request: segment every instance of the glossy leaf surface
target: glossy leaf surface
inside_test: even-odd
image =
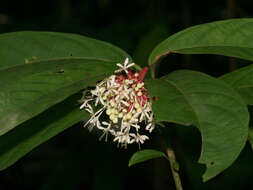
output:
[[[238,91],[248,105],[253,105],[253,65],[250,65],[242,68],[226,74],[219,78],[221,79]]]
[[[4,34],[0,35],[0,42],[1,46],[0,57],[1,61],[0,66],[0,135],[2,135],[23,122],[35,116],[43,111],[82,89],[102,79],[106,76],[112,73],[117,62],[122,62],[128,55],[121,50],[107,43],[77,35],[57,33],[41,32],[18,32],[14,33]]]
[[[154,64],[158,61],[163,57],[171,53],[190,54],[214,54],[234,57],[249,60],[253,60],[253,19],[230,19],[232,20],[227,20],[203,24],[191,27],[177,33],[171,36],[162,42],[154,49],[149,58],[149,65]]]
[[[156,122],[164,121],[182,124],[185,125],[194,125],[200,130],[202,138],[202,148],[199,162],[206,165],[206,171],[203,176],[203,180],[206,181],[215,176],[231,165],[240,153],[246,142],[248,134],[248,128],[249,116],[247,108],[242,98],[230,87],[223,82],[202,73],[191,71],[184,70],[180,71],[177,71],[159,79],[146,81],[147,86],[151,96],[155,97],[155,101],[153,101],[153,109],[155,116]]]
[[[24,32],[17,32],[2,34],[0,36],[0,43],[1,47],[0,56],[1,60],[0,64],[0,68],[4,68],[9,67],[16,65],[20,65],[27,64],[40,60],[64,59],[77,59],[82,58],[89,59],[93,59],[110,62],[123,62],[128,55],[122,50],[108,43],[83,36],[74,34],[59,33],[53,32],[40,32],[26,31]]]

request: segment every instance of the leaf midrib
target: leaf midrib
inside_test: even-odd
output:
[[[244,48],[253,49],[253,48],[246,46],[237,46],[239,45],[233,46],[225,45],[221,45],[217,44],[219,45],[212,45],[200,46],[190,46],[183,48],[176,49],[170,48],[168,48],[168,50],[173,51],[175,52],[172,53],[177,53],[174,51],[188,50],[186,49],[201,48],[209,48],[209,47],[213,48],[217,48],[217,46],[219,47],[234,48]]]
[[[13,114],[14,113],[19,111],[17,110],[21,110],[32,104],[36,103],[37,102],[45,97],[49,97],[56,92],[61,90],[62,89],[66,88],[81,82],[81,81],[85,81],[88,79],[86,78],[84,79],[83,79],[73,82],[72,83],[57,89],[50,91],[46,93],[48,95],[45,95],[45,94],[36,98],[31,101],[29,101],[25,104],[21,106],[16,109],[10,109],[5,111],[4,113],[8,112],[8,114],[4,114],[4,117],[0,118],[0,122],[3,118],[9,117],[8,116]],[[10,127],[3,129],[5,130],[0,130],[0,136],[13,129],[15,126],[11,127]],[[60,102],[60,101],[64,101],[67,98],[72,95],[72,94],[68,94],[70,95],[65,95],[65,97],[63,99],[55,101],[51,106],[52,106]],[[91,78],[96,78],[100,76],[104,76],[109,73],[105,73],[101,75],[97,75]],[[20,124],[27,120],[26,118],[25,120],[17,122],[17,124]],[[36,112],[32,117],[36,116],[37,115],[42,112]],[[47,105],[46,108],[41,109],[43,110],[49,108]],[[75,93],[78,91],[73,91],[73,94]]]
[[[164,53],[167,51],[169,51],[165,54],[167,55],[173,53],[184,54],[181,52],[180,51],[192,49],[197,48],[217,48],[217,46],[211,45],[209,46],[192,46],[184,48],[175,49],[171,48],[166,49],[166,51],[157,51],[159,52],[158,54],[159,58],[158,59],[154,58],[158,56],[154,56],[152,52],[152,58],[149,62],[149,65],[152,65],[159,61],[164,55],[165,57]],[[218,46],[220,48],[226,47],[227,48],[234,48],[236,47],[241,48],[245,48],[249,49],[253,51],[253,48],[248,47],[244,46]],[[213,53],[206,53],[205,51],[205,54],[224,55],[223,54]],[[191,54],[202,54],[198,52],[199,53],[188,53]],[[240,57],[242,59],[249,60],[247,59]],[[155,53],[155,50],[154,51]],[[253,58],[252,59],[253,61]]]
[[[65,85],[59,88],[53,89],[55,90],[48,91],[42,95],[33,99],[30,101],[28,101],[28,104],[21,105],[23,106],[18,109],[15,110],[18,110],[22,108],[27,105],[31,104],[32,102],[36,102],[36,101],[41,99],[46,96],[49,97],[47,96],[51,96],[51,94],[54,94],[56,92],[66,88],[70,88],[71,86],[76,85],[76,84],[86,80],[88,79],[87,78],[81,79],[74,82],[72,82],[67,85]],[[105,74],[97,75],[90,78],[96,78],[102,76],[100,77],[105,76],[110,72],[106,73],[103,73]],[[10,109],[5,112],[9,112],[14,109]]]
[[[0,72],[5,72],[5,70],[18,68],[20,67],[24,67],[24,66],[32,64],[46,63],[54,61],[63,61],[70,60],[68,61],[75,60],[79,60],[96,61],[101,61],[110,62],[112,63],[116,61],[111,60],[95,58],[87,57],[74,57],[70,56],[72,57],[62,57],[50,59],[31,60],[28,64],[25,63],[23,64],[14,65],[9,67],[4,67],[2,70],[0,67]]]

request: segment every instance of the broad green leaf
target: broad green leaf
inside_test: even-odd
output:
[[[71,95],[103,78],[114,71],[115,67],[115,63],[124,61],[128,55],[121,50],[109,44],[77,35],[56,33],[40,32],[18,32],[0,35],[0,48],[1,46],[0,56],[0,135],[2,135],[23,122],[33,117]]]
[[[230,19],[232,20],[227,20],[203,24],[191,27],[175,34],[171,36],[162,42],[154,49],[149,58],[149,63],[150,65],[154,64],[158,61],[163,57],[171,53],[190,54],[213,54],[229,56],[249,60],[253,60],[253,19]]]
[[[238,91],[248,105],[253,105],[253,65],[250,65],[242,68],[226,74],[219,78],[221,79]]]
[[[248,138],[252,148],[253,150],[253,128],[249,128],[249,137]]]
[[[104,78],[106,73],[107,74],[114,70],[114,63],[105,62],[83,59],[74,59],[68,60],[62,59],[64,60],[52,61],[41,61],[26,65],[20,65],[5,69],[0,70],[0,113],[0,136],[12,129],[19,124],[31,118],[55,104],[63,100],[69,96],[90,85],[96,84],[95,82]]]
[[[68,60],[72,58],[77,59],[81,58],[101,60],[108,62],[123,62],[128,55],[120,49],[108,43],[83,36],[74,34],[59,33],[53,32],[42,32],[27,31],[23,32],[17,32],[2,34],[0,36],[0,58],[1,60],[0,65],[0,69],[12,66],[23,64],[28,64],[40,60],[48,60],[64,58],[68,59]]]
[[[152,105],[156,121],[157,122],[164,121],[182,124],[185,125],[194,125],[200,130],[202,138],[202,148],[199,162],[206,165],[206,170],[203,176],[203,181],[207,181],[221,172],[233,163],[240,153],[246,142],[248,134],[248,128],[249,116],[247,108],[242,98],[230,87],[221,81],[199,72],[183,70],[181,71],[177,71],[159,79],[146,81],[146,82],[150,95],[156,97]]]
[[[66,129],[88,116],[87,112],[83,111],[80,111],[77,101],[81,96],[81,94],[77,94],[72,96],[64,101],[52,107],[46,111],[31,119],[23,123],[14,129],[0,137],[0,171],[8,167],[14,163],[19,159],[36,147]],[[80,127],[82,126],[80,123]]]
[[[144,149],[146,150],[142,150],[137,152],[133,154],[129,161],[128,167],[129,165],[129,167],[135,164],[136,164],[146,161],[156,158],[163,157],[167,158],[167,156],[162,152],[156,150],[150,149]]]

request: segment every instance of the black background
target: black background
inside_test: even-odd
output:
[[[86,36],[109,42],[120,47],[129,53],[137,63],[143,66],[147,63],[147,56],[155,45],[170,35],[190,26],[229,18],[252,17],[253,4],[252,0],[214,0],[210,1],[196,0],[179,0],[175,1],[163,0],[137,0],[133,1],[101,0],[34,0],[0,0],[0,33],[28,30],[45,31],[52,31],[82,34]],[[29,190],[68,189],[121,190],[129,189],[133,190],[142,189],[150,190],[175,189],[173,180],[166,160],[158,159],[128,168],[128,160],[133,153],[138,150],[138,146],[132,145],[125,149],[120,149],[112,142],[107,143],[98,141],[99,134],[95,132],[90,133],[79,123],[40,146],[27,155],[11,167],[0,173],[0,189],[11,190]],[[165,137],[173,142],[180,165],[180,172],[184,189],[253,189],[252,179],[253,175],[253,153],[248,143],[235,163],[221,174],[205,184],[200,181],[205,167],[197,163],[200,152],[201,142],[201,137],[196,128],[170,125],[167,129],[158,129],[152,135],[150,140],[141,148],[153,148],[164,151],[164,144],[161,139],[161,134],[169,134]],[[171,55],[164,59],[158,72],[158,77],[178,69],[189,69],[201,71],[216,77],[233,70],[250,64],[246,61],[213,55]]]

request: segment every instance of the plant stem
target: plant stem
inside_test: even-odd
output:
[[[174,166],[177,164],[175,155],[174,150],[170,147],[168,148],[167,149],[167,155],[169,159],[171,171],[173,176],[176,187],[177,190],[183,190],[182,184],[181,183],[180,176],[178,172],[178,171],[175,170]]]

